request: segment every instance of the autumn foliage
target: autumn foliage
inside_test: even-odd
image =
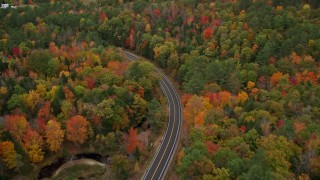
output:
[[[28,127],[28,123],[25,117],[24,116],[16,115],[7,115],[6,117],[5,115],[6,125],[6,130],[14,137],[20,142],[21,142],[26,132]]]
[[[140,151],[142,147],[142,146],[141,142],[137,139],[137,129],[134,129],[132,126],[129,130],[128,139],[127,152],[129,153],[133,153],[137,147]]]
[[[49,120],[47,123],[45,130],[45,132],[46,142],[48,146],[50,151],[54,152],[58,151],[61,147],[63,140],[64,136],[64,132],[61,127],[60,123],[54,120]]]
[[[195,118],[195,126],[203,126],[204,124],[204,112],[200,112]]]
[[[107,16],[105,12],[102,12],[100,15],[100,20],[103,21],[107,18]]]
[[[208,141],[205,143],[208,151],[210,155],[214,155],[219,148],[216,144],[209,141]]]
[[[51,102],[45,102],[45,103],[40,110],[39,109],[37,116],[38,114],[38,118],[39,117],[46,119],[50,117],[51,111]]]
[[[270,77],[270,85],[275,86],[279,83],[280,79],[283,77],[283,73],[279,72],[275,73]]]
[[[17,165],[17,158],[18,156],[14,148],[14,144],[12,142],[8,141],[3,141],[5,142],[0,142],[0,156],[5,163],[7,168],[10,169],[15,168]]]
[[[30,129],[28,129],[25,136],[23,140],[23,145],[27,152],[29,158],[31,162],[36,163],[40,162],[44,159],[43,144],[43,140],[41,136],[35,131]]]
[[[81,115],[77,115],[72,117],[67,121],[66,126],[66,134],[67,140],[71,141],[71,142],[83,144],[88,138],[88,128],[89,124],[87,120],[82,116]]]
[[[183,113],[183,143],[174,168],[180,179],[258,179],[319,179],[319,138],[320,127],[319,123],[320,44],[319,1],[243,0],[199,1],[192,0],[172,1],[146,1],[100,0],[95,3],[84,1],[61,1],[43,2],[34,8],[22,8],[1,11],[0,60],[0,112],[5,119],[0,138],[1,173],[5,179],[15,179],[14,175],[23,176],[35,173],[48,162],[45,158],[64,157],[82,150],[90,150],[112,159],[110,174],[111,179],[128,179],[146,159],[141,137],[146,132],[151,132],[150,137],[161,131],[167,117],[167,107],[159,86],[160,75],[143,61],[128,61],[121,47],[128,48],[160,66],[180,91]],[[128,153],[137,157],[129,162]],[[14,0],[14,4],[24,4],[28,2]],[[125,136],[124,141],[119,140],[121,135]],[[135,67],[131,64],[141,64]]]
[[[204,31],[203,35],[206,40],[212,39],[211,38],[213,34],[213,29],[211,27],[207,27]]]

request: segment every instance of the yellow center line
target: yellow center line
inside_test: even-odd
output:
[[[175,120],[175,108],[176,108],[175,104],[174,99],[166,83],[163,84],[167,87],[167,88],[173,102],[173,107],[174,105],[173,112],[173,116],[174,114],[173,121],[173,127],[170,134],[169,141],[167,144],[165,149],[157,166],[151,178],[152,179],[153,179],[158,169],[165,154],[170,143],[169,143],[172,136],[173,130],[174,130],[175,122],[174,124]],[[169,113],[169,117],[170,119],[170,115]],[[163,79],[165,79],[164,77]],[[164,143],[163,141],[162,143]]]

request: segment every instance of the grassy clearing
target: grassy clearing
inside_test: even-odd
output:
[[[98,178],[102,176],[105,172],[105,167],[104,167],[100,165],[96,165],[80,164],[75,164],[74,166],[68,167],[64,169],[61,172],[51,179],[56,180],[61,180],[59,179],[71,180],[81,178],[87,179],[88,178]]]

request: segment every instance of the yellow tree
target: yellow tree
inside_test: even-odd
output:
[[[210,103],[209,98],[205,98],[201,96],[200,97],[195,95],[190,98],[185,106],[184,111],[184,116],[189,122],[189,123],[195,119],[195,118],[200,112],[205,111],[211,108],[212,108],[212,104]]]
[[[237,98],[239,103],[245,102],[248,98],[248,94],[246,92],[242,91],[240,93],[239,91]]]
[[[31,90],[33,91],[30,91],[26,98],[26,103],[27,107],[28,107],[32,110],[34,110],[37,104],[41,102],[41,98],[39,93],[37,91]]]
[[[58,151],[61,147],[61,145],[63,141],[64,136],[64,132],[61,128],[61,127],[60,123],[54,120],[49,120],[47,123],[45,130],[45,132],[46,142],[48,146],[50,151],[54,152]]]
[[[43,141],[42,137],[35,131],[28,129],[25,136],[23,140],[23,145],[26,151],[31,162],[36,163],[41,162],[44,158],[44,153],[42,149]]]
[[[265,150],[266,156],[268,161],[273,169],[278,172],[281,173],[280,171],[285,172],[287,172],[292,175],[289,171],[291,165],[289,160],[293,158],[293,157],[297,157],[301,152],[302,151],[300,147],[295,144],[291,141],[288,141],[287,137],[281,136],[269,135],[258,140],[258,146],[264,150]]]
[[[19,155],[16,152],[14,148],[14,144],[13,143],[9,141],[4,141],[6,142],[0,142],[0,155],[3,160],[5,163],[8,169],[11,169],[16,167],[17,165],[17,160]]]
[[[250,81],[248,81],[247,86],[247,87],[250,91],[253,87],[254,89],[255,83],[251,81]]]
[[[140,123],[145,117],[147,109],[147,101],[142,98],[139,94],[135,94],[133,97],[133,101],[132,108],[134,116],[134,120],[135,119],[137,123]]]

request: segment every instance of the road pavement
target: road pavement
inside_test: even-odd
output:
[[[167,99],[169,107],[169,112],[167,128],[161,143],[153,160],[149,167],[142,178],[144,180],[159,180],[164,178],[168,168],[169,167],[175,153],[178,143],[180,132],[182,121],[182,110],[179,97],[174,87],[170,81],[167,77],[161,70],[157,68],[157,70],[161,76],[160,84],[161,88]],[[140,57],[128,51],[124,51],[124,52],[129,60],[134,60],[140,58]]]

